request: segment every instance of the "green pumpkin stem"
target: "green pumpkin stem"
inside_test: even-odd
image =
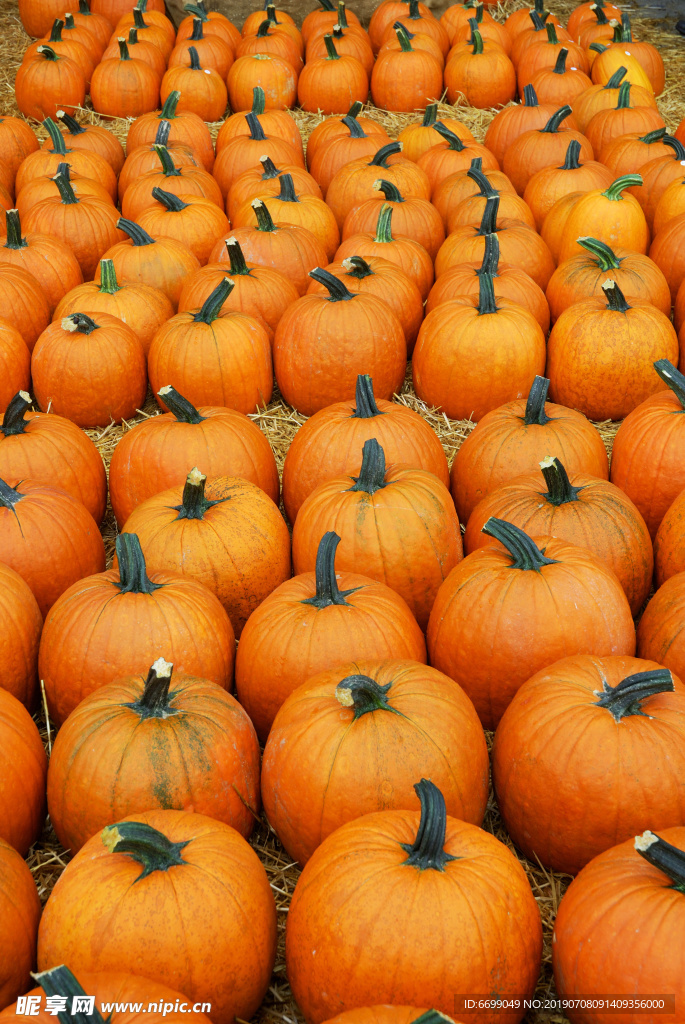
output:
[[[326,288],[329,293],[328,300],[333,302],[342,301],[348,301],[355,298],[355,293],[350,292],[342,280],[336,277],[327,270],[318,267],[310,271],[308,276]]]
[[[105,827],[100,834],[103,845],[112,853],[126,854],[139,863],[143,870],[135,881],[138,882],[155,871],[166,871],[175,866],[186,864],[180,853],[192,840],[176,843],[171,842],[164,834],[148,825],[138,822],[124,821],[117,824]]]
[[[268,209],[262,200],[257,199],[252,201],[251,205],[257,220],[257,230],[265,232],[272,232],[277,230],[270,213]]]
[[[199,58],[198,50],[193,46],[188,47],[188,53],[190,60],[189,68],[194,71],[201,71],[202,69]]]
[[[654,368],[661,380],[665,382],[676,397],[685,410],[685,377],[668,359],[660,359],[653,363]]]
[[[258,38],[263,38],[268,36],[271,24],[267,19],[260,23],[256,36]]]
[[[622,40],[622,29],[620,23],[614,23],[613,30],[613,36],[611,41],[614,43],[620,43]],[[611,24],[606,18],[605,23]]]
[[[422,18],[419,9],[419,0],[409,0],[409,13],[407,17],[413,20],[418,20]]]
[[[672,136],[664,135],[662,142],[674,150],[674,159],[680,162],[685,161],[685,148],[678,138]]]
[[[621,41],[626,42],[633,42],[631,23],[629,16],[626,12],[622,12],[621,21],[621,29],[622,33],[621,37]]]
[[[474,157],[471,161],[469,168],[469,170],[478,171],[482,171],[482,157]]]
[[[342,706],[353,708],[354,712],[353,721],[356,721],[364,715],[379,710],[384,710],[397,714],[401,714],[388,703],[387,694],[391,687],[391,683],[381,686],[370,677],[362,674],[354,674],[345,678],[336,686],[335,697]]]
[[[28,247],[28,244],[22,236],[20,218],[18,210],[14,209],[6,211],[6,241],[3,247],[12,250],[18,250],[22,248]]]
[[[466,148],[464,143],[457,134],[450,130],[444,123],[437,121],[433,127],[441,136],[444,139],[448,142],[448,148],[451,150],[461,152]]]
[[[568,49],[562,48],[559,52],[554,66],[552,72],[558,75],[564,75],[566,72],[566,62],[568,55]]]
[[[635,838],[635,850],[649,863],[668,877],[672,884],[670,887],[681,893],[685,893],[685,852],[667,842],[651,831],[647,830],[642,835]]]
[[[583,236],[576,239],[577,243],[594,257],[600,269],[604,272],[611,270],[619,269],[622,262],[608,245],[600,240],[587,236]]]
[[[205,491],[207,477],[196,466],[188,474],[184,487],[181,505],[172,507],[178,512],[177,519],[202,520],[209,509],[226,500],[225,498],[212,500],[206,498]]]
[[[180,99],[181,95],[180,91],[174,89],[169,95],[162,106],[159,116],[160,119],[167,120],[172,120],[177,116],[176,111],[177,105]]]
[[[135,701],[124,705],[138,714],[141,720],[152,718],[165,719],[179,712],[171,704],[169,698],[169,692],[173,668],[173,664],[166,661],[161,657],[150,667],[141,696]]]
[[[432,870],[444,872],[446,864],[459,858],[446,853],[444,847],[446,836],[447,820],[446,807],[443,795],[435,784],[423,778],[414,788],[421,803],[421,816],[416,838],[413,844],[399,844],[408,855],[405,865],[416,868],[421,871]]]
[[[69,1009],[59,1010],[56,1015],[59,1024],[106,1024],[96,1004],[92,1012],[78,1011],[73,1010],[74,1001],[75,997],[87,997],[87,994],[70,969],[63,964],[45,971],[36,973],[32,975],[47,997],[66,997]]]
[[[44,43],[43,45],[37,47],[37,53],[41,54],[42,57],[53,62],[57,62],[60,58],[54,49]]]
[[[171,386],[168,385],[161,388],[157,393],[173,415],[177,421],[190,424],[201,424],[205,419],[191,403]]]
[[[384,451],[377,440],[373,438],[365,442],[362,452],[362,463],[359,476],[353,478],[356,483],[348,490],[362,492],[372,495],[386,486],[385,477],[386,468]]]
[[[414,1020],[411,1024],[450,1024],[451,1019],[439,1011],[431,1009],[422,1014]]]
[[[295,191],[293,179],[291,173],[281,174],[279,179],[280,185],[280,191],[277,197],[280,201],[287,202],[296,203],[300,201],[298,196]]]
[[[424,127],[430,127],[434,126],[437,120],[438,103],[436,102],[426,106],[421,124]]]
[[[141,226],[134,222],[125,218],[119,218],[116,227],[126,233],[131,240],[134,246],[138,247],[155,244],[155,239],[146,232]]]
[[[548,42],[554,45],[558,45],[559,41],[556,33],[556,29],[554,23],[548,21],[545,25],[547,36]]]
[[[0,506],[14,511],[14,506],[20,501],[23,496],[19,491],[9,486],[4,480],[0,479]]]
[[[602,6],[596,4],[595,8],[594,13],[596,19],[596,23],[603,25],[610,24],[609,19],[607,18]]]
[[[339,60],[340,58],[335,47],[332,36],[331,34],[324,34],[324,41],[327,53],[327,60]]]
[[[473,48],[472,53],[475,55],[483,54],[484,50],[483,45],[483,39],[481,33],[476,29],[472,29],[472,36]]]
[[[373,275],[374,272],[368,263],[362,257],[356,256],[346,258],[342,261],[342,265],[346,272],[346,276],[353,277],[360,280]]]
[[[166,208],[168,212],[174,212],[178,213],[187,208],[188,204],[177,196],[169,192],[163,190],[156,185],[151,191],[152,197],[159,202]]]
[[[226,276],[216,287],[206,299],[202,306],[193,317],[194,322],[209,324],[213,323],[219,316],[224,303],[234,288],[234,282]]]
[[[72,151],[67,149],[64,137],[57,125],[49,116],[43,120],[43,125],[49,135],[52,145],[51,152],[55,153],[61,156],[65,156]]]
[[[529,16],[532,20],[535,32],[545,31],[546,22],[550,13],[544,10],[540,11],[535,9],[529,11]]]
[[[489,235],[497,232],[497,220],[499,211],[500,197],[499,193],[495,191],[495,194],[487,197],[478,233],[480,235]]]
[[[395,141],[387,144],[380,148],[369,163],[368,166],[380,166],[386,168],[388,167],[387,160],[390,156],[401,152],[402,147],[401,143]]]
[[[6,408],[0,428],[0,432],[5,436],[12,436],[24,433],[27,422],[24,418],[26,412],[30,407],[32,403],[30,396],[26,391],[19,391],[12,398]]]
[[[562,164],[561,169],[568,170],[573,170],[580,169],[581,166],[580,159],[581,146],[579,141],[575,139],[570,141],[566,151],[564,163]]]
[[[495,195],[499,195],[485,175],[482,170],[469,167],[466,173],[479,187],[479,195],[486,198]]]
[[[170,131],[171,125],[169,121],[164,120],[160,122],[155,135],[153,146],[160,146],[168,148]]]
[[[627,73],[627,69],[625,66],[621,66],[612,74],[602,90],[617,89],[620,87],[621,82]],[[600,45],[602,44],[591,44],[590,49]],[[607,48],[602,46],[602,51]]]
[[[335,7],[331,0],[318,0],[319,4],[320,4],[322,9],[326,11],[333,12],[337,11]]]
[[[636,673],[626,677],[614,687],[603,681],[603,690],[601,694],[597,693],[599,699],[595,702],[596,706],[606,708],[617,722],[628,716],[644,715],[641,706],[642,701],[659,693],[675,691],[671,671],[665,667],[658,669]]]
[[[137,45],[138,41],[138,29],[132,26],[129,30],[128,41],[129,46],[133,45]]]
[[[257,117],[254,113],[250,112],[245,115],[245,119],[249,129],[250,129],[250,138],[254,140],[263,141],[267,141],[267,137],[264,132],[261,124]]]
[[[544,127],[539,130],[543,133],[551,134],[558,132],[561,124],[572,112],[572,109],[570,105],[566,104],[557,110],[550,118]]]
[[[99,291],[103,294],[116,294],[121,288],[117,280],[116,272],[114,264],[111,259],[100,259],[100,276],[101,278]]]
[[[402,52],[413,52],[409,36],[404,26],[400,23],[396,22],[394,25],[395,32]]]
[[[315,570],[316,594],[311,598],[303,599],[302,603],[311,605],[317,608],[323,608],[333,605],[347,605],[346,597],[361,588],[357,587],[346,591],[341,591],[338,586],[335,570],[335,556],[340,538],[335,532],[329,531],[322,537],[317,550]]]
[[[79,12],[80,13],[86,16],[88,16],[92,14],[88,0],[78,0]]]
[[[555,457],[548,457],[540,462],[540,467],[548,489],[544,496],[548,503],[557,506],[578,500],[578,494],[584,488],[572,486],[565,468],[561,462]]]
[[[666,127],[654,129],[638,140],[648,145],[662,141],[666,134]]]
[[[524,100],[523,105],[527,107],[535,107],[539,106],[538,97],[532,84],[529,84],[524,87]]]
[[[208,22],[209,20],[208,16],[203,7],[198,4],[186,3],[188,4],[184,4],[184,9],[188,14],[200,19],[203,22]]]
[[[367,136],[356,117],[348,113],[346,116],[341,119],[341,123],[344,124],[349,131],[351,138],[366,138]]]
[[[115,544],[119,570],[119,580],[113,584],[123,593],[152,594],[163,585],[151,582],[148,576],[145,560],[138,536],[134,534],[122,533],[117,536]]]
[[[546,565],[555,564],[555,560],[547,558],[530,537],[522,530],[508,522],[491,516],[483,527],[481,532],[496,539],[506,548],[512,559],[511,567],[516,569],[539,571]]]
[[[546,425],[550,420],[545,411],[545,406],[547,399],[547,395],[550,383],[549,379],[538,375],[535,378],[530,390],[528,397],[525,411],[523,421],[526,426],[537,425]]]
[[[171,176],[182,176],[180,170],[175,167],[173,160],[166,146],[154,142],[153,147],[160,161],[163,173],[166,177]]]
[[[203,26],[203,22],[201,18],[195,17],[192,24],[192,32],[189,38],[194,41],[200,40],[204,38]]]
[[[393,241],[391,225],[392,219],[393,207],[387,203],[383,203],[379,212],[374,240],[377,243],[389,243]]]
[[[631,107],[630,98],[631,83],[629,81],[625,81],[620,85],[617,103],[615,109],[627,109]]]
[[[349,28],[347,17],[346,5],[344,0],[339,0],[337,5],[338,19],[338,24],[341,28],[345,29]]]
[[[230,271],[232,276],[248,276],[250,272],[243,253],[237,238],[231,237],[225,240],[226,249],[229,256],[230,266]]]
[[[387,202],[400,203],[406,202],[404,198],[395,184],[385,179],[379,179],[373,183],[373,188],[378,191],[382,192]]]
[[[497,233],[493,233],[485,236],[485,242],[483,258],[481,265],[477,272],[478,277],[485,275],[489,276],[491,279],[498,276],[498,267],[500,255],[499,239]]]
[[[618,284],[613,280],[610,279],[603,282],[601,286],[607,300],[607,307],[613,311],[624,313],[628,311],[631,307],[627,302]]]
[[[149,27],[146,23],[144,19],[143,11],[139,5],[133,8],[134,24],[136,28],[145,28]]]
[[[61,325],[63,329],[71,333],[79,333],[88,336],[100,327],[91,317],[84,313],[77,312],[66,317],[62,320]]]
[[[57,117],[67,129],[68,133],[73,136],[83,134],[87,132],[87,129],[82,125],[78,123],[74,117],[62,110],[57,110]],[[48,125],[44,122],[46,129]]]
[[[131,60],[131,58],[128,50],[128,46],[125,38],[121,37],[117,39],[120,55],[120,59],[123,61],[127,61]]]
[[[352,418],[360,418],[369,419],[378,416],[384,415],[378,407],[375,398],[373,390],[373,384],[371,376],[367,374],[361,374],[357,376],[355,399],[355,409],[352,414]]]
[[[62,41],[62,30],[64,26],[64,21],[58,18],[53,21],[50,34],[48,41],[53,43]]]
[[[274,179],[280,175],[282,172],[278,169],[269,156],[263,156],[259,158],[263,168],[263,173],[261,176],[261,180],[265,181]]]

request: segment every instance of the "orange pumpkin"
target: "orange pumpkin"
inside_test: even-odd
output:
[[[46,117],[56,117],[58,108],[73,113],[85,103],[86,81],[81,67],[69,57],[59,54],[47,44],[40,44],[34,58],[20,65],[15,80],[15,92],[18,109],[23,115],[41,121]]]
[[[110,164],[100,153],[82,148],[71,148],[67,146],[67,138],[59,130],[52,118],[46,118],[44,122],[49,138],[41,149],[30,154],[19,166],[15,182],[17,194],[31,181],[43,175],[53,175],[57,173],[60,164],[67,162],[73,171],[86,177],[97,180],[102,183],[114,201],[116,194],[116,175]]]
[[[265,95],[265,105],[269,111],[283,111],[296,105],[298,74],[289,62],[272,54],[256,53],[237,58],[229,72],[227,82],[229,104],[233,110],[244,110],[248,105],[250,96],[254,87],[259,87]]]
[[[124,164],[125,156],[122,144],[112,132],[103,126],[94,124],[81,124],[66,112],[59,110],[56,115],[66,130],[63,134],[69,149],[74,150],[82,149],[100,154],[111,166],[117,176],[120,172]],[[46,149],[53,140],[51,138],[42,144]]]
[[[516,139],[526,132],[532,130],[541,130],[548,123],[549,119],[560,107],[556,104],[540,104],[533,85],[524,87],[522,103],[508,106],[497,113],[488,127],[484,142],[501,165],[508,149]],[[571,112],[560,123],[567,127],[578,128],[574,116]]]
[[[462,202],[471,197],[478,194],[480,187],[471,175],[469,177],[469,171],[476,171],[483,172],[482,157],[474,157],[468,167],[461,171],[451,174],[440,183],[433,192],[431,202],[439,212],[446,227],[451,214]],[[487,178],[491,185],[501,193],[515,194],[515,189],[504,173],[500,171],[488,170]]]
[[[198,156],[206,170],[212,171],[215,159],[213,142],[208,127],[197,114],[187,111],[176,111],[180,100],[180,94],[177,90],[170,93],[159,112],[155,111],[140,116],[132,123],[127,136],[127,152],[132,152],[137,146],[154,144],[160,121],[168,121],[170,125],[168,140],[171,143],[179,142],[190,146]]]
[[[557,201],[562,197],[574,192],[586,192],[592,190],[608,188],[614,180],[614,176],[600,161],[590,160],[581,163],[579,159],[581,148],[578,140],[574,139],[569,142],[564,161],[560,166],[549,166],[540,169],[530,178],[522,197],[533,213],[536,229],[541,230],[547,215]]]
[[[503,162],[503,169],[514,185],[519,195],[523,195],[528,183],[535,173],[543,168],[563,163],[569,142],[575,139],[580,145],[579,156],[583,161],[594,160],[594,152],[587,138],[578,131],[563,126],[563,122],[571,112],[571,107],[567,104],[557,110],[549,119],[543,128],[526,131],[512,142],[506,151]]]
[[[614,178],[628,173],[639,173],[644,165],[661,156],[666,156],[670,153],[668,146],[663,142],[666,132],[664,128],[659,128],[645,134],[630,132],[608,143],[599,154],[601,161],[612,171]]]
[[[592,118],[598,111],[616,106],[621,85],[627,74],[627,69],[623,65],[617,69],[613,73],[604,84],[596,84],[576,98],[573,104],[573,112],[580,131],[584,131]],[[631,96],[635,105],[644,106],[650,106],[657,110],[656,100],[651,90],[635,84],[632,75],[627,79],[632,82]]]
[[[672,299],[675,303],[680,288],[685,277],[685,254],[682,243],[685,233],[685,211],[664,224],[655,237],[649,249],[649,256],[663,272],[669,285]]]
[[[47,771],[47,758],[38,729],[29,712],[17,698],[0,686],[0,764],[3,782],[3,792],[15,798],[4,799],[0,811],[0,839],[6,843],[24,857],[41,832],[45,818],[45,783]],[[4,961],[3,968],[16,963],[14,956]],[[3,869],[7,861],[3,856]],[[3,871],[3,885],[6,877]]]
[[[69,246],[52,236],[34,233],[23,235],[18,210],[10,210],[7,216],[7,234],[4,240],[0,239],[0,264],[8,264],[21,267],[32,275],[40,286],[52,312],[65,294],[73,288],[82,283],[83,279],[79,264]]]
[[[417,161],[421,155],[436,144],[434,129],[438,119],[438,102],[427,104],[421,120],[408,125],[398,134],[398,141],[402,143],[402,153],[408,159]],[[471,142],[475,140],[470,130],[461,122],[453,118],[444,117],[440,121],[465,142]]]
[[[683,550],[683,492],[681,491],[667,510],[659,526],[654,539],[655,585],[657,589],[673,576],[685,570],[685,560]]]
[[[380,204],[384,202],[390,205],[393,211],[393,219],[395,230],[400,234],[410,237],[422,245],[433,259],[444,241],[445,233],[441,217],[433,205],[428,200],[416,197],[404,197],[395,184],[380,177],[374,185],[379,195],[378,199],[365,201],[353,207],[345,219],[342,232],[343,239],[372,230],[376,226]]]
[[[530,83],[543,104],[549,104],[557,108],[564,102],[568,102],[572,105],[574,100],[578,97],[592,85],[592,81],[581,66],[568,66],[569,49],[563,45],[559,52],[554,66],[543,67],[533,72]]]
[[[213,173],[225,199],[233,182],[243,173],[254,166],[263,155],[268,155],[277,165],[282,163],[299,165],[304,168],[304,160],[300,151],[280,134],[266,135],[256,114],[249,112],[244,116],[250,131],[248,136],[234,135],[217,151],[217,157]]]
[[[448,102],[453,104],[460,98],[469,105],[480,109],[488,107],[503,107],[516,96],[516,73],[513,63],[503,50],[494,48],[488,51],[484,50],[484,41],[479,31],[472,30],[472,49],[466,49],[447,60],[444,76]]]
[[[331,132],[327,137],[322,137],[315,151],[311,154],[308,147],[307,163],[313,176],[319,184],[324,195],[338,171],[353,160],[365,157],[372,158],[379,148],[379,133],[363,128],[356,116],[345,115],[340,121],[334,120],[321,122],[321,124],[340,125],[340,131]]]
[[[146,210],[156,205],[152,193],[153,186],[160,187],[165,191],[185,198],[190,195],[205,197],[222,209],[224,204],[220,189],[213,177],[205,170],[192,164],[187,164],[177,167],[171,153],[164,145],[155,144],[154,149],[158,162],[156,167],[138,175],[126,188],[122,196],[121,205],[122,216],[126,219],[136,221]]]
[[[16,998],[29,989],[31,984],[31,971],[35,969],[35,951],[41,906],[34,878],[24,860],[11,845],[0,838],[0,857],[2,884],[0,888],[0,920],[5,941],[12,950],[12,956],[6,958],[0,973],[0,1006],[10,1006]]]
[[[15,395],[20,391],[26,391],[30,386],[30,364],[31,354],[18,330],[4,318],[0,318],[0,412],[6,411]]]
[[[392,229],[393,207],[389,204],[383,203],[379,211],[375,232],[352,235],[342,242],[336,253],[336,259],[340,261],[357,256],[367,259],[373,257],[382,257],[398,265],[415,283],[423,299],[427,297],[434,279],[433,264],[429,254],[420,243],[406,236],[393,236]]]
[[[382,52],[373,66],[370,84],[374,105],[386,110],[411,112],[442,96],[443,72],[439,59],[426,50],[413,47],[406,27],[398,20],[393,26],[401,49]]]
[[[355,101],[345,115],[336,117],[329,117],[318,123],[314,128],[307,142],[307,165],[311,170],[313,162],[319,151],[335,138],[340,136],[345,137],[350,133],[350,127],[345,121],[345,117],[354,120],[366,136],[375,135],[388,140],[387,131],[377,122],[368,118],[359,116],[363,106],[361,102]]]
[[[43,619],[35,597],[27,582],[12,567],[0,561],[0,606],[6,627],[3,639],[3,660],[0,669],[0,689],[12,695],[30,711],[34,710],[38,689],[37,664],[39,642]],[[3,976],[0,972],[0,993],[3,993]]]
[[[180,21],[176,34],[178,42],[189,37],[192,33],[195,19],[199,18],[202,22],[205,35],[217,35],[224,39],[235,49],[241,38],[241,34],[233,23],[222,12],[207,10],[204,0],[198,0],[197,4],[188,5],[188,15]]]
[[[326,114],[344,113],[354,101],[365,102],[368,96],[369,86],[368,77],[363,65],[354,57],[337,53],[332,35],[324,34],[327,55],[313,60],[307,63],[299,76],[297,90],[298,101],[302,109],[315,112],[319,110]]]
[[[435,192],[443,181],[451,175],[461,170],[467,170],[474,158],[481,157],[481,168],[488,170],[499,170],[498,162],[486,147],[476,142],[463,142],[460,137],[441,122],[437,122],[432,128],[445,139],[424,152],[417,161],[417,165],[425,171],[431,186],[431,192]]]
[[[259,123],[269,137],[276,136],[291,144],[303,159],[302,141],[297,125],[289,112],[282,109],[266,108],[267,101],[265,91],[260,85],[252,85],[249,90],[249,101],[239,104],[237,111],[229,116],[220,127],[216,140],[216,148],[217,154],[226,146],[229,141],[238,135],[248,137],[253,133],[246,115],[250,112],[259,118]],[[298,166],[304,166],[302,161],[298,161]]]
[[[203,18],[195,16],[193,20],[191,34],[183,39],[177,39],[175,47],[168,56],[167,64],[168,68],[180,66],[192,66],[194,59],[199,59],[199,63],[204,67],[215,70],[221,79],[225,80],[236,56],[241,56],[240,47],[236,50],[233,45],[220,36],[214,33],[205,34]],[[191,53],[195,49],[195,57]]]
[[[163,104],[173,92],[178,92],[182,95],[178,105],[179,112],[191,112],[196,114],[204,121],[219,121],[225,113],[228,99],[227,87],[222,77],[215,67],[205,65],[201,63],[197,51],[193,45],[187,51],[188,64],[184,63],[169,66],[160,83],[160,95]],[[222,42],[215,37],[217,43]]]
[[[30,352],[34,349],[38,338],[47,327],[50,319],[50,306],[41,285],[31,272],[23,267],[12,263],[0,262],[0,304],[3,322],[19,332]]]
[[[535,229],[535,220],[527,203],[514,192],[497,190],[481,170],[470,168],[466,173],[478,184],[479,191],[452,208],[448,216],[447,229],[450,234],[463,226],[480,226],[489,198],[499,197],[498,216],[505,220],[519,221]]]
[[[164,52],[155,43],[148,38],[138,38],[138,28],[134,26],[129,29],[125,39],[129,55],[132,59],[139,60],[149,65],[159,78],[160,82],[166,70],[166,63]],[[114,38],[107,47],[102,56],[101,60],[116,59],[119,55],[119,43],[118,38]]]
[[[327,204],[319,197],[305,193],[296,195],[292,178],[288,173],[280,176],[280,191],[274,195],[263,193],[257,197],[267,208],[274,222],[304,227],[308,230],[320,241],[326,252],[328,259],[332,258],[340,242],[340,233],[333,213]],[[257,220],[253,199],[244,203],[235,213],[233,220],[236,228],[244,227]]]
[[[145,210],[140,217],[140,227],[154,235],[173,238],[184,243],[203,265],[207,262],[216,238],[229,227],[229,222],[221,207],[211,200],[200,196],[186,194],[184,199],[155,185],[152,189],[152,196],[156,202]]]
[[[401,144],[397,142],[390,142],[378,149],[371,159],[364,157],[352,161],[337,172],[326,191],[326,201],[333,213],[341,229],[346,217],[355,205],[367,199],[376,199],[375,182],[381,178],[391,181],[404,195],[426,199],[430,199],[431,185],[428,176],[418,165],[400,156]]]
[[[118,41],[119,45],[119,59],[112,58],[99,63],[93,73],[90,88],[93,109],[100,114],[107,116],[134,117],[154,110],[159,102],[160,88],[160,80],[157,72],[148,64],[141,60],[130,57],[126,40],[120,37]]]
[[[635,132],[641,135],[664,127],[664,122],[660,113],[650,106],[633,106],[630,101],[631,82],[624,81],[620,88],[616,107],[602,110],[593,115],[586,128],[586,135],[596,154],[600,154],[610,143],[628,133]]]

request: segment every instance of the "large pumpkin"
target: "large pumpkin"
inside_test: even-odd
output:
[[[364,442],[359,476],[342,476],[323,483],[310,494],[301,507],[293,531],[293,562],[296,573],[312,571],[316,563],[318,544],[327,524],[333,522],[342,539],[338,559],[338,567],[364,574],[387,584],[404,598],[421,626],[425,628],[438,589],[450,571],[462,557],[462,543],[458,520],[449,492],[438,478],[424,470],[399,467],[386,469],[385,453],[375,438]]]
[[[81,580],[64,593],[46,618],[39,654],[39,674],[44,683],[51,718],[58,723],[62,723],[82,699],[94,690],[124,675],[144,672],[158,655],[160,648],[172,659],[178,673],[207,678],[229,690],[231,684],[234,658],[234,634],[228,617],[215,596],[196,580],[169,573],[152,573],[149,578],[137,536],[127,534],[117,537],[116,545],[119,567]],[[146,621],[146,629],[140,629],[141,616]]]
[[[232,409],[210,406],[195,407],[172,387],[168,385],[160,389],[159,397],[170,411],[160,416],[146,418],[124,434],[112,454],[109,477],[112,508],[120,528],[140,503],[171,486],[184,484],[189,468],[200,462],[209,477],[230,476],[241,477],[257,485],[277,503],[279,499],[279,480],[275,459],[268,441],[258,426],[243,414]],[[2,450],[0,446],[0,468],[2,464]]]
[[[95,832],[135,813],[157,809],[192,810],[230,825],[247,838],[251,834],[260,806],[259,778],[260,758],[256,735],[250,720],[235,699],[216,683],[186,675],[172,678],[173,665],[159,657],[146,675],[127,676],[94,691],[80,703],[60,730],[52,750],[48,778],[48,811],[61,844],[75,854]]]
[[[45,817],[45,789],[47,769],[47,757],[37,726],[26,709],[14,696],[0,687],[0,838],[16,849],[23,858],[41,832]]]
[[[628,1009],[611,1015],[617,1024],[654,1024],[678,1021],[685,996],[685,951],[681,939],[685,925],[685,826],[664,829],[658,836],[650,830],[599,855],[578,875],[562,898],[555,922],[552,944],[555,983],[559,996],[578,1006],[567,1011],[572,1024],[602,1024],[607,1014],[593,1008],[594,998],[604,996],[608,978],[621,998],[639,1000],[646,994],[665,994],[664,1009]]]
[[[424,770],[440,788],[452,817],[481,825],[488,794],[488,758],[483,731],[471,702],[454,682],[434,669],[412,661],[357,661],[316,674],[289,696],[279,710],[266,743],[262,769],[262,794],[267,817],[290,857],[304,865],[324,839],[344,823],[375,811],[416,808],[417,802],[412,780]]]
[[[35,953],[41,906],[34,878],[22,857],[8,842],[0,838],[0,929],[3,955],[0,961],[0,1007],[9,1006],[30,987],[31,971],[35,969]]]
[[[503,844],[476,826],[447,816],[441,792],[424,778],[416,786],[422,811],[390,810],[370,814],[342,826],[322,843],[300,875],[289,909],[286,932],[286,971],[293,993],[307,1024],[319,1024],[335,1013],[380,1000],[394,999],[397,1003],[427,1002],[447,1015],[455,1012],[455,996],[461,993],[508,992],[532,995],[538,976],[542,939],[539,912],[522,867]],[[462,1021],[476,1024],[482,1014],[459,1008]],[[391,949],[394,962],[393,970],[378,970]],[[506,1021],[520,1022],[523,1009],[506,1013]],[[493,901],[493,883],[498,897]]]
[[[241,636],[236,663],[236,688],[240,700],[250,716],[261,740],[265,741],[278,710],[292,692],[317,673],[346,663],[356,657],[363,659],[402,658],[426,663],[426,652],[423,634],[404,600],[387,586],[357,573],[335,571],[335,556],[340,537],[330,530],[323,535],[318,545],[315,572],[303,573],[283,583],[271,593],[250,617]]]
[[[654,541],[655,585],[658,589],[670,577],[685,570],[685,553],[683,549],[684,532],[683,527],[683,514],[684,492],[683,490],[669,507],[657,531]]]
[[[451,470],[451,489],[461,521],[466,524],[477,503],[517,476],[534,471],[541,460],[551,451],[556,451],[569,472],[586,474],[607,480],[609,474],[608,459],[601,437],[595,427],[580,412],[547,402],[548,379],[538,376],[534,380],[527,399],[520,399],[501,406],[482,418],[457,451]]]
[[[337,403],[321,410],[303,424],[289,446],[283,469],[283,498],[286,511],[293,524],[304,500],[324,481],[360,470],[363,444],[374,436],[385,450],[388,465],[401,464],[430,471],[448,486],[449,476],[445,454],[435,432],[419,414],[402,404],[375,398],[372,379],[368,374],[360,374],[357,379],[355,400]]]
[[[653,566],[652,547],[648,529],[636,506],[620,489],[606,480],[583,474],[573,474],[570,479],[560,459],[548,457],[540,462],[541,472],[519,477],[504,485],[478,503],[470,516],[464,538],[465,551],[469,553],[488,543],[488,538],[481,532],[485,522],[492,516],[507,520],[531,535],[550,535],[587,548],[616,573],[629,601],[633,615],[637,616],[650,591]]]
[[[194,467],[188,474],[184,485],[177,485],[146,499],[134,509],[123,528],[123,532],[137,535],[146,560],[153,569],[198,580],[216,595],[230,618],[236,637],[240,634],[251,612],[281,583],[291,576],[290,537],[286,524],[274,502],[257,485],[236,477],[216,477],[207,484],[207,477]]]
[[[575,874],[596,855],[644,829],[646,821],[660,829],[681,823],[685,816],[685,688],[678,678],[654,662],[628,657],[601,658],[584,655],[559,660],[523,683],[498,726],[493,749],[493,776],[498,805],[509,835],[527,857],[557,871]]]
[[[137,971],[154,981],[175,986],[191,1000],[210,1002],[215,1024],[232,1024],[236,1016],[248,1020],[259,1007],[269,983],[276,952],[276,907],[266,874],[255,852],[234,829],[201,813],[156,809],[104,828],[90,839],[62,873],[45,908],[39,929],[38,964],[41,971],[68,961],[73,971]]]
[[[477,549],[455,568],[439,590],[428,625],[427,638],[431,664],[458,682],[472,699],[485,728],[494,728],[522,683],[534,673],[559,658],[573,654],[632,655],[635,649],[635,634],[630,608],[616,575],[586,549],[555,538],[545,537],[531,538],[511,523],[491,518],[482,529],[506,548],[491,546]]]
[[[31,589],[18,573],[0,560],[0,615],[4,624],[0,648],[0,689],[7,691],[15,697],[28,709],[32,711],[36,702],[38,687],[37,668],[38,648],[43,622],[42,615]]]

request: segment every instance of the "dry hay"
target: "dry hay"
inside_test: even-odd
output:
[[[266,869],[278,907],[279,929],[278,956],[269,991],[255,1019],[260,1024],[291,1024],[303,1020],[295,1005],[285,976],[284,933],[287,908],[300,871],[289,860],[268,823],[261,818],[251,841]],[[554,993],[551,965],[551,934],[557,907],[570,878],[526,861],[514,847],[503,826],[492,792],[483,826],[501,840],[521,862],[527,874],[542,916],[544,931],[543,966],[536,993],[540,996]],[[685,116],[685,42],[671,30],[665,31],[662,24],[643,18],[627,4],[632,16],[635,36],[658,45],[666,61],[668,86],[658,105],[671,132]],[[0,0],[0,114],[17,114],[13,85],[16,71],[29,40],[19,21],[15,0]],[[271,442],[280,472],[289,444],[305,418],[285,403],[276,390],[270,405],[252,416]],[[450,464],[461,444],[475,425],[470,420],[454,421],[420,401],[414,393],[409,373],[397,400],[420,413],[439,435]],[[70,856],[60,847],[49,821],[39,841],[32,848],[27,859],[44,903]],[[145,405],[131,421],[88,432],[99,449],[107,468],[113,451],[123,434],[145,418],[160,413],[152,394],[148,393]],[[460,106],[456,109],[442,103],[439,114],[456,116],[467,125],[477,139],[482,140],[495,111]],[[393,138],[407,125],[418,119],[418,115],[389,113],[369,106],[363,113],[381,123]],[[124,142],[130,123],[124,119],[102,118],[87,108],[80,113],[81,120],[105,124]],[[116,536],[116,524],[109,505],[102,530],[110,565]],[[322,116],[295,110],[294,115],[305,142]],[[526,1022],[564,1024],[566,1018],[556,1013],[531,1013],[525,1018]],[[609,453],[618,423],[596,423]],[[554,0],[551,7],[564,21],[576,4],[573,0]],[[49,749],[54,733],[42,712],[37,718],[46,745]],[[496,8],[501,18],[523,4],[517,0],[508,0]],[[209,125],[214,137],[220,124]],[[46,134],[40,125],[35,125],[39,135]]]

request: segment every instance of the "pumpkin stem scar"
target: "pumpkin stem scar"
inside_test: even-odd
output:
[[[193,840],[188,840],[176,843],[171,842],[163,833],[144,823],[128,821],[105,827],[101,833],[102,843],[109,852],[126,854],[139,863],[144,868],[133,884],[140,881],[155,871],[165,871],[174,866],[186,864],[180,853]]]
[[[189,473],[184,487],[181,505],[171,507],[178,512],[177,521],[181,519],[191,519],[202,520],[205,514],[210,508],[229,500],[228,496],[212,500],[205,498],[206,475],[201,473],[196,466]]]
[[[380,710],[389,711],[396,714],[402,714],[388,703],[387,695],[393,683],[381,686],[370,677],[362,674],[354,674],[345,678],[336,686],[335,693],[336,698],[342,706],[354,708],[354,722],[365,714]]]

